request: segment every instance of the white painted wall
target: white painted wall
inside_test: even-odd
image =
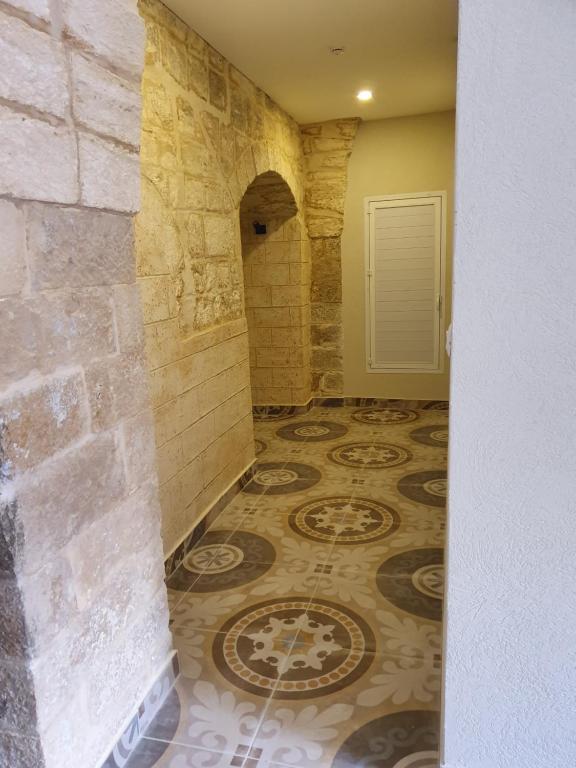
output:
[[[576,1],[566,0],[461,0],[459,82],[458,88],[456,230],[451,411],[449,563],[448,579],[444,765],[454,768],[564,768],[576,765]]]

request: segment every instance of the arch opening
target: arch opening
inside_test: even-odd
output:
[[[250,371],[253,403],[255,407],[304,405],[309,402],[311,395],[310,344],[310,250],[303,219],[289,185],[277,172],[269,171],[257,176],[247,189],[241,201],[239,210],[244,283],[244,296],[250,352]]]

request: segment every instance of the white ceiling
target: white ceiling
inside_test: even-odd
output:
[[[455,106],[457,0],[281,0],[164,0],[166,5],[272,97],[301,124],[357,115],[367,120],[447,110]],[[355,98],[356,91],[370,87],[375,94],[372,102],[361,104]],[[347,49],[342,56],[331,56],[329,48],[342,45]]]

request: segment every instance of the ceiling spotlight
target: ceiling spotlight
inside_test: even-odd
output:
[[[329,49],[331,54],[335,56],[339,56],[343,55],[345,51],[345,47],[343,46],[334,46]]]
[[[356,97],[359,101],[363,101],[364,102],[372,100],[373,96],[373,92],[368,89],[364,89],[366,90],[361,90],[357,93]]]

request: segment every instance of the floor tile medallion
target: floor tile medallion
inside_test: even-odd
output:
[[[367,469],[381,469],[398,466],[408,463],[412,458],[412,454],[406,449],[401,446],[378,442],[355,442],[336,446],[328,452],[328,457],[333,463],[349,467]]]
[[[340,423],[331,421],[317,421],[297,422],[293,424],[286,425],[277,430],[276,435],[286,440],[312,443],[341,438],[348,432],[347,427]]]
[[[305,464],[294,462],[283,463],[279,462],[262,462],[257,465],[252,481],[244,487],[243,492],[250,494],[260,494],[264,492],[272,495],[293,493],[309,489],[318,483],[321,478],[321,472],[314,467]]]
[[[207,532],[204,536],[185,558],[182,564],[168,580],[169,589],[197,592],[202,592],[238,588],[259,578],[266,573],[276,558],[276,552],[272,543],[262,536],[246,531],[229,531],[216,529]]]
[[[266,697],[273,691],[276,699],[302,699],[326,695],[345,688],[360,678],[370,666],[373,658],[365,651],[375,643],[372,630],[358,614],[335,603],[319,600],[281,598],[255,605],[234,615],[221,629],[214,641],[213,650],[215,664],[220,671],[236,688]]]
[[[397,554],[385,560],[377,571],[377,582],[379,590],[386,599],[394,605],[407,612],[418,616],[439,621],[442,617],[442,604],[444,585],[443,551],[439,548],[429,548],[427,549],[417,549]]]
[[[376,408],[368,408],[356,411],[352,416],[355,421],[372,425],[388,425],[403,424],[415,421],[419,418],[419,414],[415,411],[402,409],[374,407]]]
[[[394,533],[400,525],[399,515],[393,508],[376,501],[357,497],[352,498],[335,496],[311,501],[296,508],[289,516],[290,527],[298,534],[314,541],[334,541],[339,545],[343,544],[352,545],[382,539]]]
[[[448,425],[435,424],[435,425],[424,426],[410,432],[411,439],[424,445],[446,448],[448,444]]]
[[[446,503],[447,485],[447,474],[445,470],[429,470],[410,474],[401,478],[398,483],[398,491],[407,498],[412,500],[429,506],[444,507]]]
[[[352,734],[341,746],[332,764],[332,768],[351,768],[358,766],[373,768],[437,768],[439,757],[439,713],[431,711],[417,710],[393,713],[371,721]]]

